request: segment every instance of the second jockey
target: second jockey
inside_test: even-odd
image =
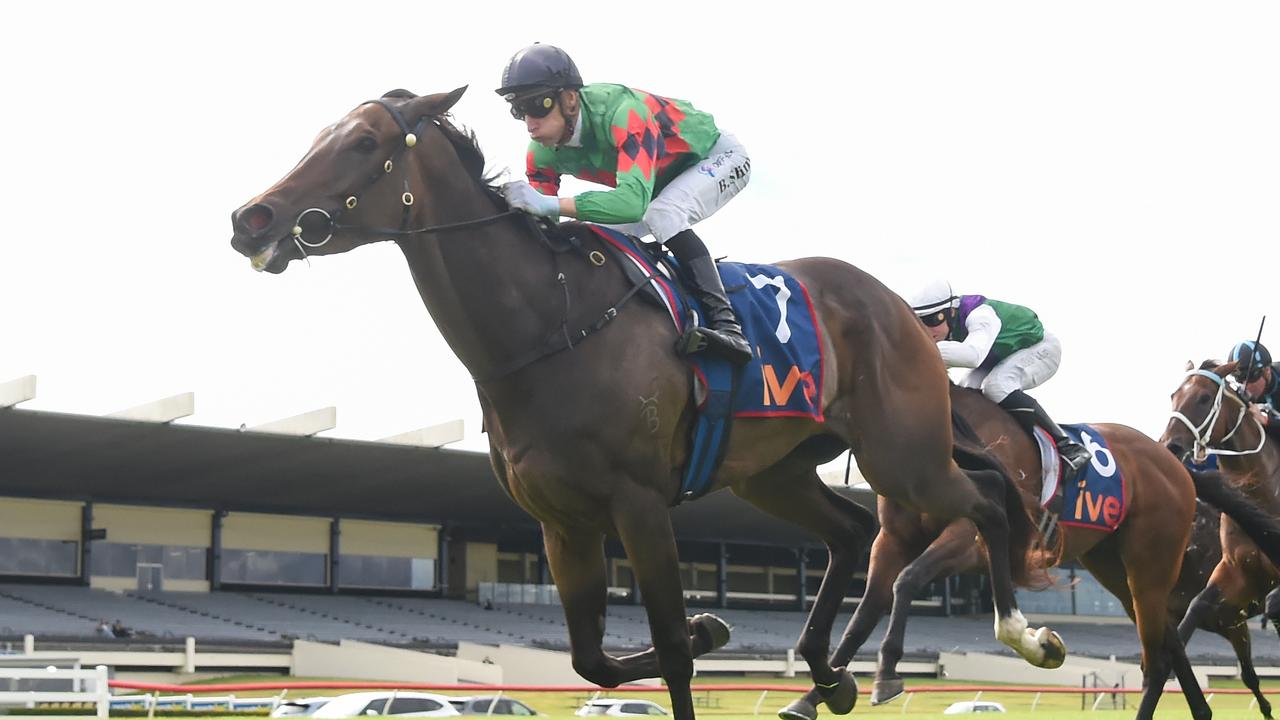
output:
[[[511,207],[554,220],[562,216],[609,225],[638,237],[650,235],[673,252],[705,313],[707,328],[700,328],[686,352],[712,348],[740,365],[753,355],[727,297],[713,258],[691,226],[715,213],[749,183],[751,166],[746,150],[733,135],[718,128],[710,114],[698,110],[686,101],[664,97],[615,84],[596,83],[585,85],[575,63],[561,48],[537,43],[517,52],[509,61],[496,92],[510,103],[512,116],[525,122],[531,141],[527,155],[527,180],[508,183],[501,189]],[[584,192],[572,197],[557,197],[562,174],[610,186],[610,190]]]
[[[1273,363],[1272,358],[1266,347],[1259,342],[1245,341],[1234,345],[1227,360],[1239,364],[1234,377],[1241,385],[1248,400],[1255,404],[1255,416],[1261,424],[1272,427],[1280,426],[1280,363]]]
[[[1037,315],[1028,308],[976,295],[955,296],[949,283],[939,279],[929,283],[911,299],[912,308],[936,343],[947,368],[970,368],[969,372],[959,384],[965,387],[980,388],[983,394],[1009,412],[1030,435],[1038,425],[1051,436],[1062,458],[1072,470],[1078,470],[1091,460],[1089,451],[1073,440],[1048,415],[1038,402],[1024,392],[1042,384],[1057,373],[1063,349],[1057,337],[1045,330]]]

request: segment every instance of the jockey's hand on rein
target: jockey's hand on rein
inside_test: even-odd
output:
[[[533,215],[556,219],[560,213],[559,197],[544,195],[532,187],[527,181],[514,181],[502,185],[501,192],[511,208],[523,211]]]

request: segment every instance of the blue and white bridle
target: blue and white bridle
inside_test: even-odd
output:
[[[1187,378],[1199,376],[1212,380],[1218,387],[1211,410],[1199,425],[1194,424],[1187,416],[1176,410],[1172,411],[1171,417],[1183,423],[1191,432],[1195,439],[1193,457],[1196,462],[1203,462],[1209,455],[1232,456],[1241,456],[1255,454],[1261,451],[1266,441],[1266,434],[1261,425],[1255,418],[1254,422],[1258,427],[1261,439],[1257,447],[1252,450],[1237,451],[1210,447],[1212,431],[1222,412],[1223,398],[1228,395],[1228,387],[1224,378],[1213,372],[1203,369],[1199,369],[1188,373]],[[1216,444],[1221,445],[1226,443],[1239,429],[1248,413],[1248,404],[1233,390],[1229,396],[1241,406],[1234,425]]]

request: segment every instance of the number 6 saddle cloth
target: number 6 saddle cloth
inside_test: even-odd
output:
[[[1046,432],[1037,427],[1035,435],[1040,450],[1043,480],[1040,503],[1044,511],[1040,521],[1041,530],[1049,540],[1055,524],[1112,532],[1123,522],[1126,512],[1124,474],[1101,432],[1088,425],[1063,425],[1063,429],[1090,452],[1091,459],[1083,470],[1068,478],[1065,474],[1053,441]]]

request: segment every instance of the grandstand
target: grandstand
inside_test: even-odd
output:
[[[486,454],[395,442],[374,442],[8,408],[0,413],[0,641],[15,649],[31,635],[43,650],[78,647],[179,647],[190,637],[201,645],[280,653],[296,640],[327,642],[349,640],[450,653],[465,642],[562,650],[568,646],[564,623],[549,582],[537,525],[507,498],[493,477]],[[764,515],[727,493],[719,493],[673,510],[689,605],[714,608],[736,628],[723,654],[759,658],[784,657],[802,626],[799,607],[816,592],[826,562],[825,553],[796,529]],[[993,638],[984,578],[962,577],[927,587],[916,601],[907,639],[907,655],[924,659],[955,650],[1003,652]],[[1131,628],[1116,626],[1120,609],[1086,573],[1071,571],[1078,583],[1025,599],[1031,613],[1051,614],[1074,654],[1135,658],[1139,647]],[[604,644],[615,651],[648,647],[648,627],[620,547],[607,546],[612,601]],[[1228,660],[1233,653],[1223,640],[1200,632],[1189,649],[1196,658]],[[98,631],[103,620],[121,623],[134,633],[131,638],[107,638]],[[868,506],[875,500],[866,487],[835,485],[836,490]],[[1272,659],[1274,644],[1259,634],[1253,647],[1260,660]],[[843,628],[862,588],[857,581],[837,626]],[[863,649],[863,658],[873,658],[878,634]]]

